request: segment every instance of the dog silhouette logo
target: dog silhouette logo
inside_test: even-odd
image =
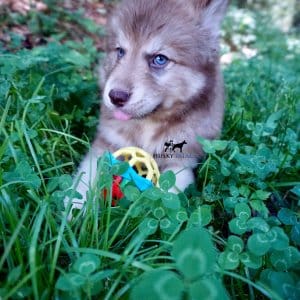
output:
[[[170,142],[165,142],[164,146],[165,148],[164,147],[164,152],[167,152],[169,149],[171,153],[173,146],[174,145],[173,140],[168,141]]]
[[[183,146],[187,144],[186,140],[183,141],[179,143],[175,143],[175,145],[173,140],[169,140],[171,141],[165,142],[164,147],[164,152],[166,152],[175,153],[177,148],[178,150],[179,148],[180,153],[184,152],[183,151]]]

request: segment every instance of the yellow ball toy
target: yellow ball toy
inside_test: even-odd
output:
[[[155,185],[157,185],[160,174],[157,163],[150,154],[143,150],[137,147],[125,147],[120,149],[113,153],[114,157],[119,160],[128,162],[131,167],[141,176],[151,181]]]

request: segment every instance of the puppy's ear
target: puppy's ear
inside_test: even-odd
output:
[[[221,24],[222,21],[226,11],[229,1],[230,0],[192,0],[195,11],[198,13],[198,18],[200,14],[199,24],[203,29],[208,30],[214,35],[218,36]]]

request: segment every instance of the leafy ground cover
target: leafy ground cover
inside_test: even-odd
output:
[[[61,2],[48,0],[46,10],[30,12],[24,15],[7,8],[2,27],[0,65],[0,298],[5,299],[220,299],[300,299],[300,217],[299,146],[300,48],[294,35],[284,35],[259,15],[232,7],[224,25],[223,40],[223,52],[230,55],[230,64],[223,66],[227,92],[227,103],[224,130],[220,140],[211,142],[198,137],[208,157],[198,166],[198,183],[177,196],[169,192],[175,181],[175,176],[170,171],[160,177],[160,188],[154,187],[142,193],[131,185],[126,186],[123,199],[116,208],[111,206],[111,188],[113,176],[123,172],[124,164],[112,166],[106,156],[99,160],[98,182],[88,199],[85,214],[81,211],[70,223],[67,219],[68,209],[64,209],[63,198],[74,195],[71,174],[87,149],[94,133],[97,122],[99,92],[96,75],[97,60],[101,57],[102,26],[94,22],[92,16],[75,6],[62,7]],[[95,9],[105,20],[105,10],[112,5],[108,1]],[[107,191],[105,200],[102,189]]]

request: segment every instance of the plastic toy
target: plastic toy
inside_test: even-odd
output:
[[[113,200],[112,204],[115,205],[117,201],[124,197],[121,188],[124,185],[129,182],[133,182],[140,191],[144,191],[153,185],[157,185],[160,174],[157,164],[153,157],[145,151],[137,147],[126,147],[120,149],[114,153],[110,154],[110,158],[113,165],[121,161],[125,161],[129,163],[130,166],[125,173],[120,176],[114,176],[113,186],[112,187],[112,196]]]

